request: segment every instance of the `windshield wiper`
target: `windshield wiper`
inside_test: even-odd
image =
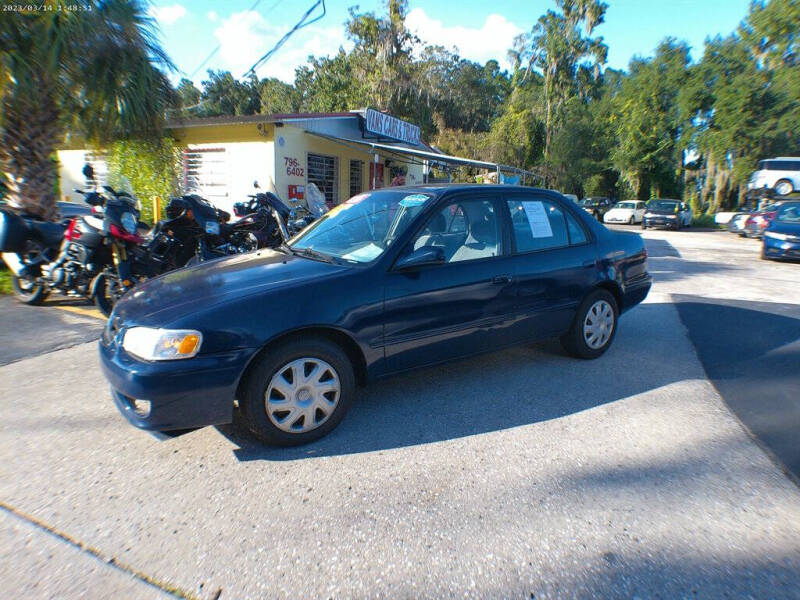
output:
[[[292,253],[298,255],[317,260],[330,263],[336,263],[336,258],[330,255],[314,250],[310,248],[298,248],[288,247]]]

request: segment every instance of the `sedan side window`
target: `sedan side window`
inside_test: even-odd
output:
[[[513,227],[513,235],[516,247],[516,251],[520,253],[566,246],[570,243],[564,213],[561,208],[549,201],[543,200],[510,200],[507,202]]]
[[[491,257],[500,255],[502,250],[500,225],[493,203],[488,200],[476,200],[455,201],[432,216],[412,243],[413,251],[428,246],[442,248],[447,263]]]

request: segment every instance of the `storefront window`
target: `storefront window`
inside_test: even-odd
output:
[[[349,181],[349,198],[360,194],[363,190],[362,184],[363,180],[363,161],[359,160],[350,160]]]
[[[338,194],[338,159],[335,157],[309,153],[307,157],[308,165],[308,183],[314,183],[325,196],[326,202],[329,206],[333,206],[339,203]]]

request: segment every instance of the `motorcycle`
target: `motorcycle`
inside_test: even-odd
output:
[[[230,228],[226,225],[230,218],[229,213],[216,208],[198,195],[185,195],[171,198],[166,208],[167,218],[158,222],[146,238],[145,244],[137,249],[134,264],[134,273],[140,277],[152,277],[185,266],[221,257],[232,252],[226,245],[246,244],[247,240],[230,239]]]
[[[41,304],[51,292],[55,291],[67,296],[77,296],[91,299],[103,314],[109,315],[114,304],[133,284],[130,256],[131,250],[143,241],[137,230],[139,214],[138,203],[132,193],[103,186],[105,192],[76,190],[92,208],[93,214],[71,219],[67,224],[46,222],[31,216],[3,210],[0,217],[0,250],[4,261],[12,272],[12,285],[18,300],[31,305]]]

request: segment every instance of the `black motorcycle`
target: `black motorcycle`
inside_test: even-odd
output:
[[[134,284],[130,261],[130,250],[143,241],[137,231],[139,214],[138,203],[131,194],[103,186],[104,192],[75,190],[84,195],[86,201],[92,208],[92,214],[71,219],[68,224],[46,222],[29,215],[3,211],[0,220],[0,249],[3,259],[12,272],[12,283],[17,299],[28,304],[40,304],[53,290],[66,295],[90,298],[104,315],[109,315],[117,299]]]
[[[216,208],[199,196],[192,195],[171,198],[166,208],[167,219],[159,221],[148,236],[143,246],[137,249],[133,266],[135,274],[140,277],[152,277],[184,266],[218,258],[230,253],[224,246],[230,242],[228,230],[225,226],[230,219],[229,213]]]

